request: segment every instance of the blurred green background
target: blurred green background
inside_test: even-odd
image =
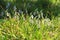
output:
[[[52,15],[56,17],[57,16],[59,16],[60,12],[60,8],[59,10],[60,6],[60,0],[0,0],[0,14],[1,14],[3,10],[4,14],[5,15],[6,15],[5,11],[7,10],[7,12],[8,12],[12,15],[14,15],[13,11],[14,13],[14,11],[21,12],[22,11],[25,15],[26,13],[30,15],[30,13],[37,15],[38,14],[42,14],[40,13],[33,13],[36,11],[41,12],[39,11],[43,10],[43,16],[46,17],[51,18]]]

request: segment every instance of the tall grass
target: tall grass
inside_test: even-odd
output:
[[[18,17],[17,16],[13,18],[7,19],[2,20],[4,19],[0,19],[0,40],[60,40],[60,17],[54,18],[52,20],[48,19],[49,18],[39,20],[34,18],[33,19],[27,15],[26,19],[25,20],[24,15],[22,15]],[[16,19],[16,17],[17,17],[17,18]]]

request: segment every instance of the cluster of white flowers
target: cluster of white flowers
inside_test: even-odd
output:
[[[45,18],[47,19],[44,19],[44,24],[45,24],[49,26],[51,25],[51,22],[49,18]]]

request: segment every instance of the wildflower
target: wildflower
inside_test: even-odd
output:
[[[33,18],[32,16],[30,19],[29,17],[29,22],[33,24],[34,23]]]
[[[23,13],[23,11],[21,10],[19,10],[19,13]]]
[[[16,9],[17,9],[15,5],[14,5],[13,9],[14,7],[14,11],[16,11]]]
[[[42,19],[43,17],[43,10],[41,10],[40,12],[41,14]]]
[[[33,17],[35,16],[31,15],[31,19],[33,19]]]
[[[19,16],[20,16],[18,12],[15,12],[14,18],[19,20]]]
[[[39,30],[40,28],[40,21],[38,20],[36,20],[36,23]]]
[[[50,20],[51,19],[48,18],[44,19],[44,24],[47,24],[49,27],[51,24]]]
[[[6,6],[6,10],[7,9],[10,7],[11,3],[9,1]]]
[[[6,16],[7,14],[7,18],[11,18],[11,17],[10,13],[7,12]]]

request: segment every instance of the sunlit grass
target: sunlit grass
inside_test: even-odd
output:
[[[32,20],[31,17],[27,16],[27,17],[24,21],[24,15],[23,15],[19,17],[19,19],[12,18],[10,19],[4,19],[3,21],[3,18],[0,22],[0,40],[60,40],[60,19],[58,18],[57,18],[50,20],[47,18],[48,19],[43,19],[39,20],[34,18]]]

